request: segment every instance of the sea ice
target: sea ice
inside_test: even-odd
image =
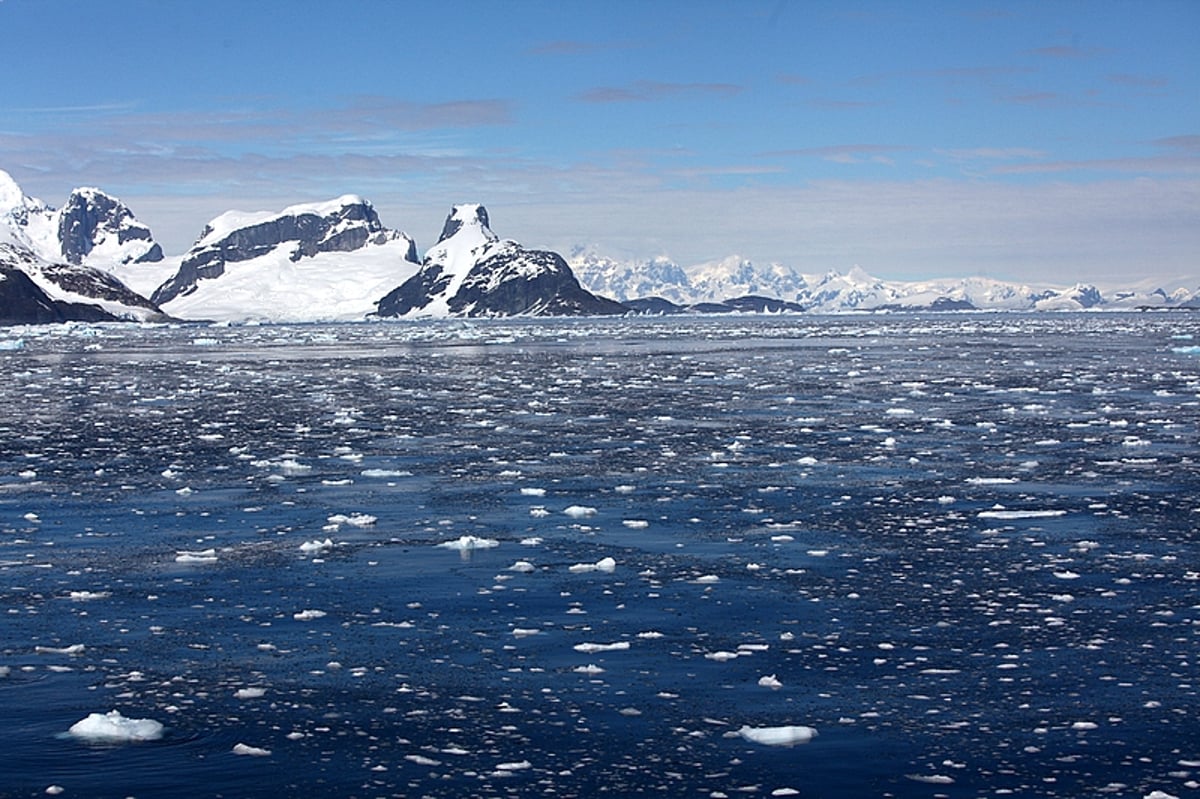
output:
[[[601,652],[627,650],[631,647],[629,642],[618,642],[606,644],[594,643],[589,643],[574,644],[574,650],[582,653],[589,654]]]
[[[93,713],[70,727],[68,731],[69,735],[78,739],[96,742],[130,742],[159,740],[163,734],[163,724],[149,719],[133,719],[124,717],[119,711],[113,710],[105,714]]]
[[[568,516],[574,518],[584,518],[594,516],[597,512],[597,508],[578,505],[573,505],[564,509],[563,513]]]
[[[252,746],[242,743],[236,743],[232,749],[232,753],[236,755],[243,756],[263,757],[270,756],[271,752],[266,749]]]
[[[615,571],[616,565],[615,559],[611,557],[606,557],[592,564],[583,563],[575,564],[569,567],[568,571],[572,573],[577,573],[600,572],[611,573]]]
[[[457,539],[441,543],[437,545],[438,547],[462,551],[467,551],[479,549],[493,548],[499,546],[499,541],[492,539],[482,538],[470,535],[464,535]]]
[[[738,730],[738,734],[747,741],[770,746],[788,746],[807,743],[818,734],[816,729],[808,726],[797,726],[789,725],[774,727],[757,727],[743,726]]]

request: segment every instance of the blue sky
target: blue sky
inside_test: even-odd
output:
[[[171,253],[185,250],[208,219],[228,209],[263,210],[355,192],[374,202],[385,224],[411,233],[422,249],[432,245],[451,203],[484,202],[498,234],[541,248],[590,244],[615,257],[669,256],[684,266],[733,254],[815,273],[861,266],[872,274],[897,279],[973,275],[1065,283],[1154,275],[1200,282],[1200,1],[1120,2],[805,2],[801,0],[654,2],[329,2],[0,0],[4,74],[0,82],[0,164],[31,194],[58,205],[76,185],[96,185],[124,199]]]

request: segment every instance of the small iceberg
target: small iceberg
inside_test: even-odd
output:
[[[93,713],[70,727],[67,734],[72,737],[90,742],[113,743],[151,741],[160,739],[163,734],[163,724],[149,719],[133,719],[124,717],[118,710],[112,710],[105,714]]]
[[[789,725],[774,727],[755,727],[743,726],[738,730],[738,734],[747,741],[769,746],[789,746],[808,743],[818,734],[816,729],[808,726],[795,726]]]

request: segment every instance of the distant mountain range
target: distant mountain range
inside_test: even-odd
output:
[[[834,271],[819,275],[803,274],[781,264],[756,264],[737,255],[684,268],[663,257],[642,261],[618,261],[603,256],[590,249],[576,248],[567,261],[584,286],[645,312],[672,313],[692,309],[706,312],[743,311],[834,313],[862,311],[890,311],[1007,310],[1016,311],[1161,308],[1200,308],[1200,275],[1196,280],[1197,288],[1134,287],[1103,291],[1090,283],[1066,287],[1039,287],[979,277],[915,281],[890,281],[877,278],[856,267],[844,274]]]
[[[1114,308],[1200,308],[1200,288],[1136,288],[1103,291],[1092,285],[1038,288],[982,278],[911,282],[883,281],[856,268],[845,274],[806,275],[779,264],[756,264],[736,256],[684,268],[663,257],[642,261],[617,261],[578,247],[566,258],[552,251],[527,249],[492,232],[485,207],[463,204],[452,208],[437,242],[421,259],[413,237],[384,227],[371,203],[354,195],[261,213],[227,212],[209,222],[186,254],[167,258],[149,230],[122,202],[96,188],[75,189],[60,210],[25,195],[8,174],[0,170],[0,325],[84,320],[272,322],[346,321],[381,318],[700,313],[825,313],[904,310],[1070,310]]]

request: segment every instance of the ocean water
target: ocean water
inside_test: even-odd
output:
[[[634,796],[969,797],[1200,796],[1200,320],[1188,314],[967,315],[501,321],[257,327],[64,326],[0,331],[0,630],[0,797]],[[68,733],[79,720],[110,712],[163,727],[147,741],[109,741]]]

